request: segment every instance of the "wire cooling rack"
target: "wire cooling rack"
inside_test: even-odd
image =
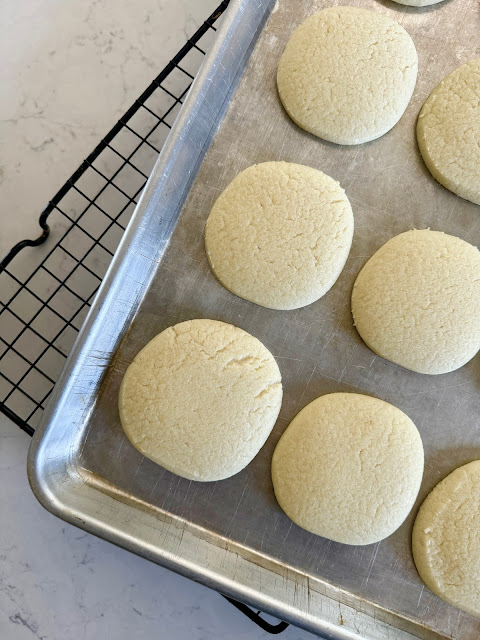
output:
[[[47,205],[38,220],[43,232],[36,240],[26,240],[17,244],[0,264],[0,409],[32,436],[44,409],[46,402],[86,315],[160,151],[205,54],[214,39],[216,29],[215,24],[229,3],[225,0],[128,110]]]
[[[18,242],[0,263],[0,410],[31,436],[34,432],[46,403],[120,240],[150,173],[206,52],[214,40],[217,22],[230,1],[224,0],[179,52],[134,103],[52,199],[40,215],[39,222],[42,232],[38,239]],[[272,624],[247,606],[227,598],[234,605],[264,630],[277,635],[287,627],[287,623]]]

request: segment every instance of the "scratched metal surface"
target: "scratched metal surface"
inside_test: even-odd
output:
[[[348,3],[373,9],[397,19],[413,37],[419,56],[419,74],[415,92],[403,118],[392,131],[375,142],[355,147],[336,146],[317,139],[295,126],[284,113],[276,93],[275,74],[279,57],[293,28],[315,11],[335,3],[316,0],[279,0],[266,24],[191,189],[179,221],[150,286],[144,291],[139,311],[106,376],[81,449],[81,466],[122,493],[202,528],[240,553],[243,547],[284,567],[317,578],[353,596],[353,604],[392,613],[415,624],[419,635],[472,640],[480,636],[480,622],[435,598],[423,585],[414,568],[410,548],[411,526],[418,506],[435,484],[454,468],[480,456],[480,357],[475,358],[459,371],[439,376],[423,376],[403,369],[375,356],[362,342],[352,326],[349,301],[353,280],[368,257],[392,236],[409,229],[429,227],[457,235],[476,245],[480,244],[480,208],[453,195],[432,180],[419,155],[414,134],[417,114],[429,92],[443,77],[465,61],[480,54],[478,43],[480,18],[477,0],[451,0],[422,10],[404,7],[388,1],[352,0]],[[256,336],[273,352],[282,371],[285,398],[279,419],[263,450],[243,472],[225,481],[208,484],[189,482],[166,471],[141,456],[127,441],[120,426],[116,401],[122,374],[137,352],[161,330],[179,321],[202,316],[234,323]],[[334,391],[359,391],[377,396],[398,406],[412,418],[421,432],[426,454],[425,474],[418,501],[410,517],[394,535],[375,545],[352,548],[308,534],[290,521],[275,502],[270,475],[270,459],[277,440],[295,414],[317,396]],[[265,160],[284,160],[312,165],[339,180],[351,201],[355,218],[355,234],[350,257],[338,282],[325,297],[304,309],[284,312],[267,310],[235,297],[220,285],[209,270],[203,246],[203,228],[214,199],[241,169]]]

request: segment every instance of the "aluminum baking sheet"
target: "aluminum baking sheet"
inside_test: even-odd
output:
[[[360,339],[352,325],[349,300],[353,281],[366,260],[391,237],[408,229],[431,227],[480,245],[480,208],[447,191],[434,181],[421,160],[415,140],[415,122],[422,104],[435,85],[460,64],[479,55],[480,16],[477,0],[452,0],[420,10],[385,1],[353,0],[348,4],[369,8],[397,19],[413,37],[419,56],[419,74],[414,95],[401,121],[380,140],[354,147],[332,145],[305,133],[286,116],[277,96],[275,77],[279,57],[293,29],[311,13],[336,3],[316,0],[234,0],[219,40],[153,175],[60,384],[40,435],[36,438],[30,460],[32,485],[42,501],[56,513],[127,547],[315,631],[329,632],[333,638],[396,637],[359,622],[350,627],[341,612],[336,621],[318,599],[322,595],[355,609],[425,638],[479,639],[480,622],[439,600],[425,587],[414,569],[410,546],[411,526],[418,506],[435,484],[453,469],[480,456],[480,357],[455,372],[438,376],[417,375],[375,356]],[[177,322],[202,316],[230,322],[257,336],[275,355],[283,376],[284,398],[280,417],[266,445],[245,470],[226,481],[204,484],[181,479],[141,456],[126,440],[118,420],[117,397],[123,372],[139,350],[160,331]],[[426,459],[425,473],[418,501],[409,518],[394,535],[377,544],[360,547],[344,546],[305,532],[290,521],[275,502],[270,475],[270,461],[275,444],[293,416],[316,396],[335,391],[355,391],[374,395],[396,405],[412,418],[423,437]],[[223,288],[209,270],[203,243],[204,223],[217,196],[238,172],[252,164],[269,160],[283,160],[311,165],[336,178],[346,190],[355,214],[355,233],[351,253],[341,277],[328,294],[310,306],[294,311],[270,311],[238,298]],[[222,550],[221,560],[185,560],[194,547],[197,557],[202,543]],[[68,478],[76,497],[70,499],[59,488],[59,480]],[[182,540],[193,531],[192,549]]]

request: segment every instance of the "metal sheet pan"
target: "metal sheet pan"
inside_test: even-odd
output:
[[[423,377],[378,358],[361,342],[352,325],[349,302],[353,280],[366,259],[389,238],[407,229],[432,227],[480,244],[479,208],[451,194],[432,179],[419,156],[415,139],[415,118],[429,92],[444,76],[466,60],[479,55],[480,12],[476,0],[452,0],[420,10],[381,0],[350,0],[350,4],[370,8],[396,18],[413,37],[419,54],[419,75],[414,95],[400,123],[378,141],[355,147],[336,146],[316,139],[294,125],[280,106],[275,84],[276,65],[290,33],[306,16],[334,2],[314,0],[232,0],[214,48],[207,59],[158,162],[65,369],[30,451],[29,472],[33,489],[43,504],[57,515],[140,554],[313,631],[327,633],[332,638],[406,638],[404,630],[424,638],[478,639],[480,622],[447,605],[425,589],[413,566],[410,548],[411,527],[416,508],[403,526],[384,542],[363,547],[347,547],[309,534],[290,522],[275,502],[270,476],[270,462],[275,443],[293,416],[318,395],[344,389],[373,394],[402,408],[418,426],[425,444],[426,470],[417,506],[440,479],[459,465],[480,457],[480,361],[478,357],[455,373]],[[259,338],[277,357],[284,383],[284,400],[278,423],[263,450],[243,472],[224,482],[201,484],[178,478],[141,456],[125,439],[119,421],[116,401],[121,377],[132,358],[154,335],[175,322],[200,317],[220,319],[238,325]],[[301,310],[281,312],[260,308],[227,292],[210,273],[203,247],[203,228],[214,199],[238,172],[253,163],[274,159],[305,163],[338,178],[352,202],[356,228],[351,254],[340,280],[324,298]]]

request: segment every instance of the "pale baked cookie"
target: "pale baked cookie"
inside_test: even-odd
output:
[[[344,544],[363,545],[379,541],[393,533],[404,521],[411,509],[418,493],[423,473],[424,459],[421,438],[413,422],[399,409],[379,399],[354,393],[334,393],[318,398],[305,407],[292,421],[277,445],[272,460],[272,477],[276,497],[284,512],[299,526],[313,533]]]
[[[127,369],[120,388],[119,403],[121,423],[130,441],[141,453],[172,472],[189,479],[201,481],[221,480],[239,472],[254,458],[267,439],[276,421],[282,401],[281,375],[274,358],[261,342],[238,327],[218,321],[199,319],[180,323],[163,331],[144,347]]]
[[[302,23],[293,33],[280,60],[277,77],[279,95],[285,109],[294,122],[307,131],[330,142],[351,145],[373,140],[385,134],[397,123],[407,107],[415,86],[418,62],[415,46],[407,32],[396,22],[383,14],[350,6],[334,6],[316,13]]]
[[[435,179],[452,192],[476,204],[480,204],[480,57],[462,65],[444,79],[432,92],[420,112],[417,125],[417,138],[421,154],[429,170]]]
[[[413,528],[412,541],[414,560],[421,578],[432,591],[447,602],[475,616],[480,618],[480,460],[476,460],[455,470],[435,487],[423,503],[419,511]]]
[[[266,162],[248,168],[237,175],[215,202],[206,224],[205,245],[210,266],[220,282],[233,293],[252,302],[273,309],[285,310],[298,308],[310,304],[325,294],[337,280],[346,262],[352,242],[354,222],[350,203],[339,183],[320,171],[306,166],[283,162]]]
[[[440,374],[455,370],[468,362],[480,349],[480,253],[476,247],[456,237],[439,232],[426,229],[408,231],[391,239],[372,256],[360,271],[353,288],[352,299],[352,311],[355,325],[364,342],[377,354],[408,369],[424,374]]]
[[[417,7],[423,7],[431,5],[436,4],[443,1],[444,0],[394,0],[394,2],[404,5],[408,6]]]

